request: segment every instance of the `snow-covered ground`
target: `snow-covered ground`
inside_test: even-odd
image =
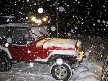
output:
[[[50,70],[50,66],[49,66],[46,64],[34,63],[33,66],[31,62],[31,64],[29,63],[21,62],[17,64],[14,64],[11,70],[11,71],[3,73],[0,73],[0,81],[58,81],[56,80],[55,79],[51,77]],[[76,68],[73,70],[72,68],[73,74],[73,75],[71,79],[69,80],[72,81],[99,81],[99,77],[96,73],[96,71],[99,69],[95,68],[98,66],[96,65],[92,62],[86,59],[84,59],[82,63],[78,66],[76,64]]]

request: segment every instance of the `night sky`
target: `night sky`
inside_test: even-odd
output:
[[[48,16],[48,18],[50,21],[50,23],[48,23],[48,26],[53,27],[57,27],[57,23],[58,25],[58,30],[61,35],[64,35],[66,33],[80,34],[91,35],[108,36],[108,32],[107,34],[108,28],[108,0],[58,0],[58,3],[57,0],[0,0],[0,16],[8,16],[10,15],[18,17],[18,19],[23,19],[23,20],[28,17],[32,15],[34,15],[39,16],[39,17],[43,15]],[[40,8],[40,7],[44,9],[44,12],[41,14],[38,13],[38,8]]]

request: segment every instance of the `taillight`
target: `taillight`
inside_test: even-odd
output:
[[[79,51],[80,46],[81,42],[78,40],[75,46],[75,51]]]
[[[75,49],[76,52],[78,48],[77,43],[76,42]]]

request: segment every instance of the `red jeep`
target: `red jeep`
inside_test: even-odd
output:
[[[83,56],[83,54],[78,52],[80,51],[79,50],[81,42],[77,40],[71,39],[55,38],[51,38],[47,37],[49,36],[46,30],[45,31],[45,27],[30,25],[32,24],[22,23],[7,23],[9,24],[4,24],[0,25],[0,70],[1,72],[8,71],[10,68],[11,70],[12,62],[13,60],[22,61],[33,62],[42,61],[40,62],[45,62],[51,65],[51,73],[54,78],[58,80],[69,80],[72,74],[71,70],[71,66],[79,61],[81,61]]]

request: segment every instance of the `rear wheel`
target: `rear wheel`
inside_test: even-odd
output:
[[[52,76],[53,77],[57,80],[61,80],[66,81],[70,79],[72,74],[71,70],[68,65],[64,64],[60,65],[56,65],[52,66],[51,72]]]
[[[0,51],[0,72],[5,72],[10,70],[12,66],[12,63],[8,56],[6,52],[2,51]]]

